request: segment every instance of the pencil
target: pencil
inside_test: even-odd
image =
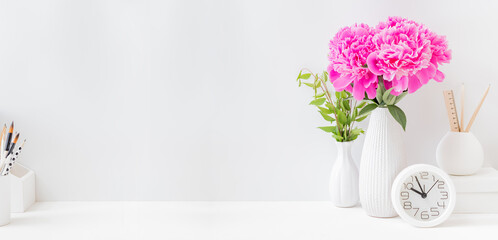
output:
[[[18,150],[8,158],[8,162],[3,166],[1,173],[2,176],[8,175],[16,160],[25,144],[26,140],[24,140],[22,145],[18,147]]]
[[[2,156],[3,156],[4,151],[4,147],[5,143],[4,140],[6,131],[6,127],[7,128],[5,124],[4,125],[3,129],[0,135],[0,161],[2,160],[1,157]]]
[[[14,126],[14,122],[12,122],[10,126],[9,131],[7,135],[5,150],[5,151],[9,151],[12,138]]]
[[[489,91],[490,87],[490,85],[489,85],[484,94],[479,104],[473,114],[469,122],[465,131],[465,132],[469,132],[470,129],[474,122],[479,111],[482,106],[485,99]]]
[[[9,150],[5,156],[6,157],[10,155],[13,151],[15,147],[16,143],[19,138],[20,133],[17,133],[11,146]]]

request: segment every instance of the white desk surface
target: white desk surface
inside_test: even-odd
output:
[[[205,239],[222,240],[250,239],[254,240],[331,239],[432,239],[436,237],[443,239],[496,239],[498,235],[498,214],[482,214],[478,215],[460,214],[453,214],[449,220],[438,227],[429,229],[414,228],[398,218],[373,218],[366,215],[360,207],[350,208],[337,208],[328,202],[38,202],[26,212],[13,214],[11,224],[0,227],[0,238],[20,240],[25,239],[83,239],[87,240],[102,239],[160,239],[164,240],[189,239],[201,240]]]

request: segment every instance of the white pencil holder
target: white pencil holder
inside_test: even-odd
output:
[[[18,163],[14,163],[9,175],[11,179],[11,213],[21,213],[26,211],[35,201],[35,173],[31,170],[24,166]]]
[[[470,175],[475,173],[483,166],[484,156],[482,146],[476,137],[470,132],[448,132],[441,140],[438,145],[436,153],[436,160],[440,168],[449,174],[454,175]]]
[[[7,176],[0,176],[0,226],[2,226],[10,223],[10,216],[11,212],[10,205],[11,200],[10,191],[10,178],[7,174]]]

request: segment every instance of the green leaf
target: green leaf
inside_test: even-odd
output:
[[[337,121],[342,125],[348,124],[347,123],[347,118],[344,112],[343,112],[339,110],[337,112]]]
[[[326,82],[328,79],[328,72],[327,71],[323,71],[323,78]]]
[[[327,99],[323,98],[320,98],[316,99],[310,102],[309,105],[314,105],[318,106],[322,105],[325,101]]]
[[[348,139],[348,141],[353,141],[357,139],[359,135],[360,134],[351,134]]]
[[[363,130],[359,128],[356,128],[352,130],[351,133],[352,134],[356,134],[358,135],[365,132]]]
[[[301,79],[302,69],[299,73],[299,74],[296,81],[299,81]]]
[[[348,100],[343,100],[343,108],[348,111],[352,110],[351,109],[350,105]]]
[[[360,128],[356,128],[352,130],[348,138],[348,141],[352,141],[356,139],[357,139],[360,134],[364,133],[364,131]]]
[[[308,73],[300,75],[300,79],[305,79],[303,80],[308,79],[309,79],[309,78],[311,75],[311,73]]]
[[[389,111],[395,120],[402,126],[403,130],[407,131],[406,130],[406,124],[407,122],[405,113],[398,107],[394,105],[388,105],[387,107]]]
[[[340,136],[339,128],[336,126],[334,126],[334,129],[332,133],[336,135],[339,135]]]
[[[408,93],[407,91],[404,92],[400,94],[400,95],[396,97],[396,99],[393,104],[394,105],[396,104],[404,98]]]
[[[342,136],[336,135],[335,134],[331,136],[333,136],[333,138],[334,138],[339,142],[343,141],[344,138]]]
[[[393,105],[396,98],[397,97],[391,94],[391,93],[394,88],[390,88],[390,89],[386,91],[383,95],[383,100],[386,105]]]
[[[368,115],[364,115],[364,116],[358,118],[357,117],[355,121],[357,122],[361,122],[362,121],[368,117]]]
[[[382,102],[382,98],[384,94],[385,90],[384,86],[382,82],[383,81],[379,81],[377,89],[376,99],[380,105]]]
[[[342,98],[347,98],[348,96],[347,92],[345,91],[343,91],[341,92]]]
[[[357,107],[358,108],[362,108],[367,104],[366,101],[362,101]]]
[[[311,83],[304,82],[303,84],[305,84],[307,86],[314,88],[314,85]]]
[[[330,109],[326,108],[324,108],[319,106],[317,107],[321,110],[319,111],[325,114],[332,114],[333,113]]]
[[[369,113],[374,110],[378,107],[378,105],[374,103],[370,103],[372,104],[369,104],[362,109],[361,110],[359,114],[359,116],[363,116],[364,115],[368,116]]]
[[[341,92],[335,92],[336,99],[340,99],[341,97]]]
[[[326,132],[332,133],[332,131],[333,133],[336,127],[334,126],[327,126],[325,127],[317,127],[320,129]]]
[[[389,95],[391,96],[387,99],[386,105],[394,105],[394,103],[397,97],[393,95]]]
[[[317,98],[320,98],[324,96],[326,94],[324,92],[319,94],[315,97]]]
[[[322,113],[324,112],[319,111],[319,112],[323,118],[327,121],[331,122],[335,120],[330,116],[326,114]]]
[[[335,112],[335,108],[336,109],[334,105],[330,103],[326,103],[325,106],[329,108],[332,112]]]
[[[317,81],[316,88],[320,88],[321,86],[321,81]]]

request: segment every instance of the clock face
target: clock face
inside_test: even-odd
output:
[[[434,226],[443,222],[451,213],[453,209],[455,196],[454,192],[454,188],[449,177],[441,170],[433,166],[420,164],[409,167],[401,172],[396,179],[392,189],[393,205],[400,216],[404,219],[415,225],[423,227]]]
[[[446,211],[449,201],[449,191],[448,186],[443,178],[436,173],[427,171],[419,171],[421,172],[416,172],[410,175],[404,180],[402,188],[400,192],[400,203],[406,213],[416,219],[424,221],[429,221],[439,217]]]

